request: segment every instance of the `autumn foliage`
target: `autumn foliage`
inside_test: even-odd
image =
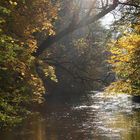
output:
[[[42,95],[45,91],[43,84],[41,80],[36,73],[35,68],[35,64],[38,60],[31,54],[36,51],[37,46],[37,42],[33,35],[36,32],[40,32],[42,31],[46,33],[46,35],[51,35],[55,34],[53,23],[57,18],[57,14],[59,5],[57,2],[53,3],[49,0],[2,0],[0,3],[0,111],[1,109],[0,116],[0,128],[8,124],[13,125],[18,122],[22,120],[21,116],[27,112],[27,108],[22,107],[25,103],[28,104],[34,102],[42,102]]]
[[[126,93],[134,95],[140,95],[140,60],[140,24],[138,23],[134,24],[132,24],[128,26],[127,30],[124,30],[124,31],[121,36],[116,40],[111,41],[109,45],[109,50],[111,53],[111,55],[109,61],[110,63],[113,67],[113,71],[116,73],[117,77],[116,82],[112,83],[110,87],[108,89],[112,91],[114,91]]]

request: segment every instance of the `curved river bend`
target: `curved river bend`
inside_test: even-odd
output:
[[[74,98],[71,102],[67,102],[47,103],[43,105],[40,109],[40,115],[36,114],[33,115],[25,121],[21,127],[17,129],[10,131],[0,132],[0,140],[140,140],[140,104],[134,103],[131,102],[131,96],[121,94],[119,95],[106,95],[106,93],[100,92],[95,94],[91,92],[87,96],[84,95],[79,99]]]

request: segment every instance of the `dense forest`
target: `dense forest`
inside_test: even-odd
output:
[[[31,106],[34,104],[41,104],[52,96],[62,96],[68,97],[72,94],[78,94],[77,99],[80,94],[85,94],[89,91],[93,90],[124,93],[134,95],[140,95],[140,14],[140,0],[80,0],[0,0],[0,128],[4,128],[14,126],[22,122],[26,118],[23,116],[27,116],[31,114]],[[113,24],[108,27],[105,27],[103,17],[108,14],[114,15]]]

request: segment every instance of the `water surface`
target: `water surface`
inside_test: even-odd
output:
[[[106,93],[99,92],[95,94],[94,92],[91,92],[87,95],[82,95],[79,99],[75,98],[70,98],[65,102],[51,102],[46,103],[39,109],[40,113],[32,115],[30,118],[26,119],[22,126],[17,129],[14,129],[11,131],[0,132],[0,140],[140,140],[140,105],[136,103],[132,103],[131,97],[123,94],[117,95],[106,95]]]

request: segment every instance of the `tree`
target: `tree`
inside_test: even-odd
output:
[[[136,4],[139,4],[137,0],[133,2],[133,1],[123,3],[117,0],[115,0],[112,2],[111,2],[107,0],[105,2],[98,0],[100,1],[91,1],[90,5],[86,11],[85,9],[85,16],[81,18],[80,17],[80,13],[81,9],[79,8],[84,8],[80,6],[82,6],[82,1],[77,1],[81,4],[80,5],[75,7],[79,7],[75,9],[74,8],[72,19],[71,17],[71,21],[68,26],[58,33],[56,35],[47,37],[38,47],[38,48],[34,54],[33,52],[34,56],[36,56],[37,57],[42,54],[45,49],[49,47],[54,43],[58,41],[65,36],[69,34],[78,29],[95,22],[97,21],[115,9],[120,5],[129,6],[133,6],[138,7],[140,6]],[[76,18],[79,21],[75,20],[75,18],[76,14],[79,18]]]
[[[84,93],[84,91],[102,89],[107,83],[107,79],[105,80],[108,71],[107,64],[105,61],[107,59],[107,55],[105,53],[105,47],[104,43],[107,35],[107,30],[102,27],[98,21],[96,24],[92,25],[88,28],[84,28],[76,32],[71,36],[64,38],[52,48],[48,48],[46,55],[44,55],[44,61],[49,64],[55,67],[56,76],[58,80],[57,87],[57,91],[58,93],[60,89],[66,94],[67,93],[75,94],[73,93]],[[83,85],[82,87],[81,89],[81,85]],[[47,55],[48,52],[49,55]]]
[[[13,125],[18,122],[19,122],[23,119],[22,116],[28,113],[27,108],[23,105],[27,104],[41,102],[43,98],[42,99],[42,94],[45,90],[42,82],[38,76],[35,70],[35,65],[37,60],[31,54],[36,50],[37,46],[36,40],[32,34],[39,31],[40,32],[45,30],[47,35],[54,34],[53,22],[57,19],[58,6],[57,2],[54,6],[50,0],[43,1],[45,0],[30,0],[26,1],[22,0],[14,0],[16,1],[9,0],[5,0],[0,2],[0,111],[1,109],[0,116],[0,127],[4,127],[6,125]]]
[[[140,25],[139,20],[138,22],[131,24],[130,23],[128,27],[127,25],[127,31],[126,29],[119,38],[110,43],[109,48],[111,55],[109,62],[111,63],[113,67],[113,71],[116,73],[117,77],[116,81],[109,86],[108,89],[108,90],[126,93],[134,95],[140,95],[140,64],[139,60],[140,52]]]
[[[61,4],[60,4],[62,8],[59,15],[60,15],[59,19],[56,24],[56,35],[51,36],[43,37],[43,39],[39,44],[37,49],[35,53],[33,53],[35,57],[37,57],[43,61],[44,58],[48,56],[47,50],[45,51],[46,47],[47,48],[53,49],[53,48],[52,45],[53,43],[60,42],[62,38],[78,29],[84,28],[87,25],[89,25],[95,22],[104,16],[108,13],[112,11],[117,7],[119,7],[119,5],[123,5],[125,6],[120,9],[125,9],[124,7],[126,7],[132,5],[134,6],[135,3],[130,2],[122,3],[118,1],[111,2],[107,1],[101,2],[103,1],[98,1],[98,2],[93,0],[88,3],[88,1],[86,1],[86,8],[84,2],[85,1],[76,1],[72,0],[74,1],[66,1],[66,4],[65,1],[61,1]],[[42,72],[41,77],[44,82],[44,84],[47,87],[46,83],[44,79],[48,82],[49,78],[42,78],[43,74]],[[64,17],[64,12],[67,16],[68,17],[64,18],[61,19],[61,15]],[[55,52],[55,50],[59,51],[59,47],[58,49],[54,48],[54,52]],[[67,4],[69,5],[68,8],[64,8],[67,7]],[[45,58],[45,63],[47,63],[47,61]],[[50,64],[50,62],[48,59],[48,64]],[[56,43],[54,46],[58,46]],[[136,5],[135,5],[136,7],[138,6]],[[73,75],[72,72],[71,74]],[[58,63],[58,60],[57,61]],[[55,63],[56,65],[56,62]],[[58,68],[58,65],[57,66]],[[40,72],[41,74],[41,71]]]

